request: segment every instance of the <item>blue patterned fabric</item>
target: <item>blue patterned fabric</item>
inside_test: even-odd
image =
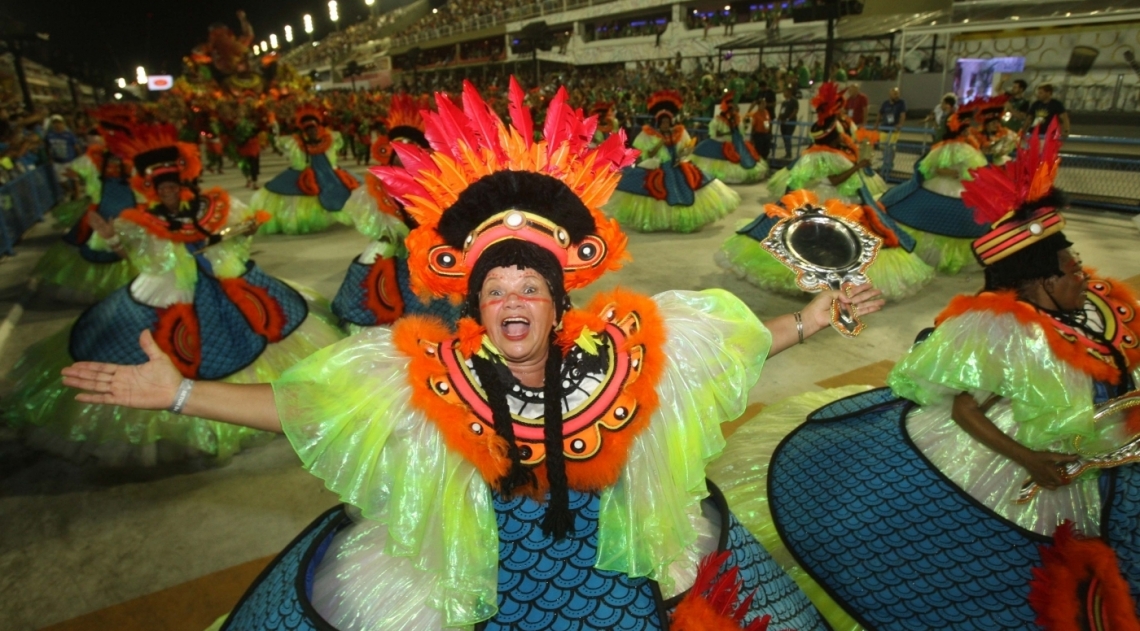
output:
[[[931,192],[921,186],[922,176],[917,170],[911,179],[887,191],[880,199],[890,217],[907,226],[921,231],[954,238],[977,238],[987,233],[987,227],[976,223],[973,218],[973,213],[960,199]]]
[[[197,379],[221,379],[247,366],[257,359],[267,346],[267,339],[253,331],[245,317],[225,293],[217,280],[200,270],[194,293],[194,312],[198,320],[201,358]],[[70,333],[70,355],[76,361],[93,361],[132,365],[145,363],[148,359],[138,344],[138,337],[143,329],[153,330],[158,321],[158,310],[135,301],[126,285],[82,313]],[[295,290],[267,275],[249,261],[244,279],[253,285],[264,288],[281,306],[286,318],[283,337],[295,330],[307,316],[308,308],[304,300]]]
[[[1041,564],[1037,545],[1050,540],[1015,526],[975,501],[934,469],[908,439],[903,422],[912,403],[891,397],[888,389],[879,389],[831,404],[813,415],[782,442],[771,460],[769,494],[771,508],[779,533],[800,563],[834,598],[864,626],[882,631],[950,628],[958,630],[1037,629],[1028,599],[1032,568]]]
[[[1108,482],[1102,492],[1105,503],[1102,524],[1102,536],[1115,551],[1122,574],[1129,583],[1130,594],[1134,602],[1140,604],[1140,530],[1137,526],[1140,522],[1140,464],[1133,463],[1109,470],[1102,475],[1102,482]]]
[[[756,166],[757,162],[746,145],[743,135],[738,129],[734,129],[728,142],[732,144],[739,158],[739,165],[747,170]],[[716,160],[727,161],[723,146],[725,142],[708,138],[698,143],[694,149],[693,155]]]
[[[317,185],[319,190],[318,197],[321,207],[327,211],[334,212],[342,210],[351,193],[347,186],[342,182],[326,156],[322,154],[309,156],[310,166],[313,170]],[[298,186],[298,180],[303,172],[289,167],[265,184],[265,188],[273,193],[286,196],[305,196]]]
[[[322,208],[328,211],[341,211],[351,195],[351,191],[345,185],[333,168],[326,155],[320,154],[310,156],[310,165],[314,172],[315,178],[320,191],[318,197]]]
[[[350,264],[345,276],[331,305],[333,313],[337,316],[341,324],[348,323],[364,326],[376,326],[377,322],[376,315],[366,307],[367,301],[367,294],[364,285],[370,270],[370,266],[359,263],[355,257]]]
[[[337,530],[349,522],[343,506],[338,506],[325,513],[310,525],[271,562],[237,604],[222,627],[222,631],[336,631],[317,614],[310,604],[313,573]]]
[[[301,175],[302,171],[291,168],[287,168],[264,185],[264,188],[273,193],[286,196],[303,196],[304,194],[299,188],[297,183]]]
[[[668,147],[669,158],[662,158],[659,169],[663,172],[667,204],[671,206],[692,206],[695,202],[695,190],[699,190],[712,181],[708,174],[702,174],[702,182],[694,189],[690,187],[684,175],[676,164],[676,151],[674,147]],[[652,170],[634,166],[624,168],[617,190],[632,194],[644,196],[650,196],[645,181]]]
[[[528,498],[505,499],[494,497],[500,537],[499,614],[475,627],[477,631],[571,630],[593,631],[662,629],[661,615],[669,615],[684,594],[663,602],[653,581],[594,569],[599,495],[571,491],[571,508],[576,511],[575,537],[555,543],[540,530],[545,507]],[[337,530],[350,522],[341,506],[320,516],[273,561],[241,599],[222,630],[245,631],[332,629],[310,605],[313,576]],[[720,491],[710,484],[710,500],[724,522],[719,548],[731,552],[728,563],[740,567],[741,594],[755,594],[746,623],[766,614],[773,616],[769,628],[820,631],[829,629],[817,610],[751,534],[729,512]]]
[[[541,530],[541,523],[547,507],[529,498],[503,499],[496,493],[495,506],[499,527],[500,551],[498,614],[477,629],[488,631],[582,631],[590,629],[654,630],[662,628],[652,584],[647,578],[632,578],[620,573],[595,569],[597,538],[599,495],[570,490],[570,507],[576,513],[574,535],[556,542]]]
[[[345,277],[332,303],[332,310],[342,323],[350,323],[362,326],[374,326],[378,324],[376,314],[366,307],[368,303],[368,291],[365,287],[365,282],[371,269],[368,265],[360,264],[355,258],[348,269]],[[436,299],[424,304],[411,289],[410,276],[405,258],[397,257],[396,262],[397,282],[404,305],[403,314],[410,314],[434,316],[445,323],[451,330],[455,330],[461,311],[461,305],[453,305],[448,299]]]
[[[103,180],[101,196],[97,211],[99,215],[108,220],[112,220],[118,217],[122,211],[136,206],[134,194],[129,184],[117,179]]]
[[[397,258],[397,276],[400,292],[405,302],[405,314],[416,314],[433,316],[442,321],[453,331],[455,330],[462,311],[462,306],[453,304],[447,299],[434,299],[427,303],[422,302],[412,290],[409,270],[406,258]]]
[[[770,216],[766,214],[762,214],[747,225],[738,230],[736,234],[746,235],[757,241],[762,241],[768,236],[774,226],[778,223],[779,219]]]

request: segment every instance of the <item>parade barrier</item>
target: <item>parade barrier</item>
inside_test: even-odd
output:
[[[60,200],[61,192],[53,169],[48,167],[34,169],[21,175],[0,187],[0,256],[8,256],[14,254],[13,247],[25,232],[41,219]]]

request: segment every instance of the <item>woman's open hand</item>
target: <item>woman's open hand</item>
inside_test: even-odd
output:
[[[831,325],[831,301],[836,300],[851,307],[852,313],[858,316],[863,316],[879,311],[885,305],[885,301],[881,298],[882,292],[874,287],[871,283],[857,284],[848,283],[844,285],[843,290],[839,291],[828,291],[820,292],[802,311],[802,317],[810,328],[808,333],[813,333]]]
[[[112,240],[115,236],[115,231],[113,225],[93,210],[89,210],[87,214],[87,219],[90,226],[99,236],[105,240]]]
[[[149,330],[144,330],[139,337],[140,346],[149,359],[145,364],[128,366],[95,362],[78,362],[61,370],[64,385],[83,391],[75,397],[77,401],[155,410],[166,409],[172,405],[183,376],[156,343]]]

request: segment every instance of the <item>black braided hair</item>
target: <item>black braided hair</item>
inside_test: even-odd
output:
[[[563,442],[563,418],[562,409],[563,389],[561,375],[562,358],[561,349],[555,344],[555,335],[552,331],[549,351],[545,367],[544,390],[544,440],[547,475],[550,491],[550,500],[542,525],[543,532],[557,540],[565,538],[574,528],[574,516],[569,507],[569,498]]]
[[[474,369],[487,396],[488,404],[492,411],[495,432],[507,443],[507,455],[510,461],[510,466],[506,474],[498,480],[499,491],[507,497],[520,488],[535,484],[534,472],[522,465],[514,434],[512,417],[507,400],[506,379],[499,372],[499,367],[503,366],[501,362],[474,355],[472,359]]]

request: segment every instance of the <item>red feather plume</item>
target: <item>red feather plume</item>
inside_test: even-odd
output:
[[[1037,133],[1030,133],[1025,144],[1018,152],[1016,159],[1000,167],[992,165],[970,170],[974,180],[964,182],[963,203],[974,209],[975,222],[984,225],[990,225],[1026,204],[1039,200],[1051,193],[1060,162],[1060,133],[1058,121],[1054,119],[1047,130],[1043,141]]]
[[[829,81],[822,84],[816,96],[812,99],[811,103],[817,115],[817,121],[821,126],[830,118],[836,115],[842,110],[845,100],[838,88],[838,84]]]

